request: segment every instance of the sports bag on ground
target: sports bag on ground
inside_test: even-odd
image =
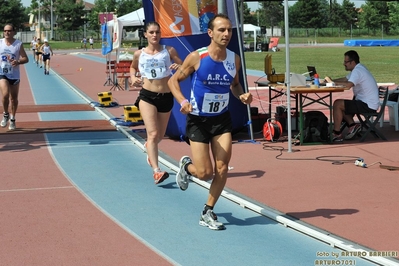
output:
[[[304,120],[304,126],[303,135],[304,133],[303,141],[304,143],[315,142],[324,142],[328,140],[328,119],[325,115],[325,114],[320,111],[309,111],[305,113]]]

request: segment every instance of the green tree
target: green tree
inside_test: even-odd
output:
[[[342,20],[341,27],[345,29],[350,29],[353,25],[357,25],[359,21],[359,16],[358,11],[353,3],[348,0],[343,0],[342,7],[342,14],[340,15]]]
[[[392,31],[396,31],[395,33],[397,34],[399,30],[399,3],[397,2],[389,2],[388,4],[387,2],[389,13],[389,18],[388,18],[390,25]]]
[[[257,14],[258,13],[253,14],[248,6],[248,4],[244,2],[243,5],[243,18],[244,24],[249,24],[258,25]]]
[[[137,0],[121,0],[117,2],[116,8],[116,12],[118,16],[119,17],[132,12],[142,7],[142,2]]]
[[[340,27],[342,23],[342,19],[341,17],[343,13],[342,6],[336,2],[338,1],[336,0],[330,0],[329,12],[329,16],[327,26],[330,27]]]
[[[298,20],[297,19],[300,15],[301,10],[300,9],[299,5],[293,4],[295,5],[290,6],[289,9],[288,16],[289,14],[289,24],[290,28],[301,28],[301,25],[300,25]]]
[[[263,26],[270,27],[272,31],[269,35],[273,35],[273,29],[274,27],[279,25],[283,22],[284,18],[284,8],[283,1],[274,1],[270,2],[265,2],[261,3],[262,8],[260,14],[260,25]]]
[[[316,29],[326,27],[328,20],[329,8],[327,0],[298,0],[290,9],[291,14],[289,14],[290,25],[291,27],[308,28],[312,28]]]
[[[321,22],[320,24],[320,28],[329,26],[328,25],[328,23],[331,18],[329,14],[331,11],[331,0],[329,4],[328,0],[318,0],[320,1],[319,4],[319,18]]]
[[[360,24],[368,29],[373,30],[374,34],[375,34],[377,30],[381,29],[381,25],[386,33],[388,33],[390,28],[389,19],[389,14],[388,9],[387,2],[373,1],[367,0],[365,4],[360,7],[362,7],[362,11],[359,16],[360,16]]]
[[[67,31],[80,29],[86,22],[85,15],[84,5],[82,1],[68,0],[63,0],[58,2],[54,11],[57,16],[57,25],[60,30],[67,30]]]
[[[20,0],[0,0],[0,21],[1,25],[4,25],[8,23],[12,23],[17,29],[19,29],[23,27],[23,23],[28,21],[27,15],[25,13],[25,9],[22,4]]]

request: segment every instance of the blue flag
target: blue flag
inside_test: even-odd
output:
[[[107,23],[103,23],[101,27],[102,31],[102,55],[105,55],[111,52],[113,48],[112,47],[112,40],[110,35],[108,32],[108,30]]]

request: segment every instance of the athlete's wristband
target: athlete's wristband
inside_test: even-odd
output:
[[[180,102],[180,103],[181,108],[184,104],[190,102],[186,99],[184,99],[184,100]]]

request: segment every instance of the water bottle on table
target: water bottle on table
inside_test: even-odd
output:
[[[314,74],[314,77],[313,84],[319,88],[320,86],[319,76],[316,72],[316,74]]]

